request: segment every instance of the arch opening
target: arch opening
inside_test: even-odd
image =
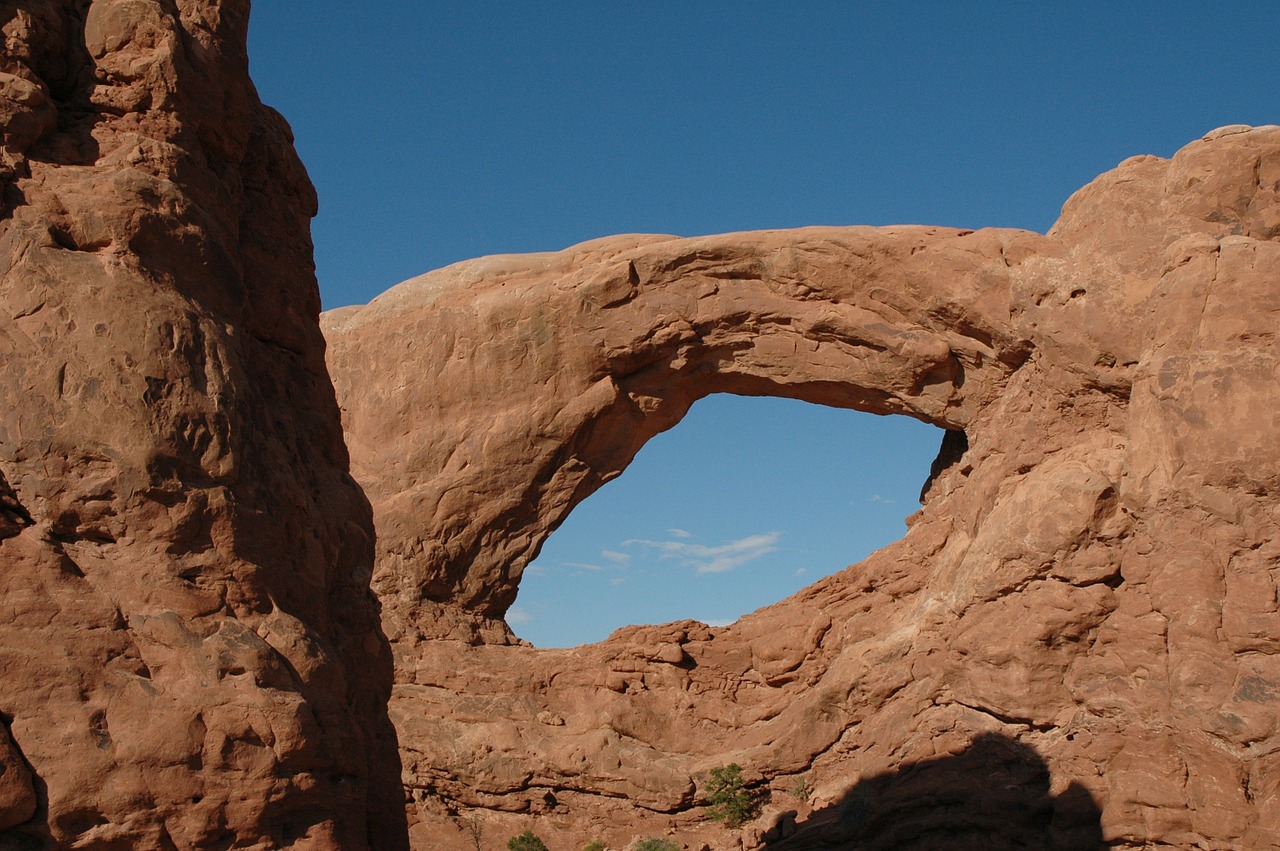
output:
[[[623,626],[691,619],[722,626],[753,610],[779,601],[903,537],[906,517],[918,510],[922,487],[940,457],[939,446],[949,432],[905,416],[881,416],[790,399],[717,393],[698,400],[677,425],[646,442],[625,472],[576,506],[524,572],[515,603],[506,614],[513,632],[541,649],[597,642]]]

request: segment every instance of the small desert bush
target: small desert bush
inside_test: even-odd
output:
[[[526,830],[525,832],[517,836],[512,837],[507,844],[508,851],[549,851],[544,842],[530,830]]]
[[[659,838],[649,837],[640,840],[633,845],[631,851],[681,851],[680,846],[674,842],[669,840]]]
[[[585,846],[584,845],[583,851],[607,851],[606,847],[603,841],[597,839],[592,841]]]
[[[708,785],[708,814],[714,820],[720,821],[730,828],[737,828],[747,821],[751,812],[751,800],[741,775],[742,769],[738,764],[732,763],[725,766],[711,769],[711,778]]]

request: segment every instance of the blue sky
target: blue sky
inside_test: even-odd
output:
[[[561,646],[602,638],[625,623],[659,623],[690,617],[718,626],[784,597],[899,538],[905,530],[902,518],[919,508],[918,496],[942,436],[938,429],[904,417],[882,417],[788,400],[748,398],[720,394],[701,400],[675,428],[652,439],[625,472],[579,506],[552,537],[524,579],[516,606],[507,615],[515,632],[541,646]]]
[[[1167,154],[1224,123],[1280,123],[1279,4],[1273,2],[989,3],[473,3],[258,0],[250,30],[251,71],[263,99],[286,115],[321,199],[313,234],[324,307],[365,302],[397,282],[451,262],[485,254],[555,249],[612,232],[660,232],[684,235],[815,224],[921,223],[1047,229],[1070,192],[1131,154]],[[724,620],[784,594],[899,534],[910,507],[893,498],[896,515],[882,517],[871,496],[918,492],[938,435],[912,422],[881,421],[774,400],[711,400],[701,402],[686,421],[648,445],[629,471],[582,506],[552,538],[517,603],[515,629],[536,643],[552,645],[602,637],[609,626],[690,616]],[[837,520],[784,516],[779,506],[803,500],[808,488],[883,525],[851,542],[833,533]],[[717,573],[697,568],[741,540],[758,543],[756,557]],[[828,460],[837,447],[854,455],[898,459],[886,468],[835,471]],[[741,453],[724,468],[691,468],[729,445]],[[685,513],[661,514],[681,488],[699,494]],[[763,496],[755,509],[715,510],[747,493]],[[801,473],[818,476],[798,491],[786,491]],[[815,442],[825,453],[807,461],[800,449]],[[759,470],[749,485],[733,476],[743,468]],[[552,610],[558,594],[574,609]],[[698,600],[723,601],[722,614]]]

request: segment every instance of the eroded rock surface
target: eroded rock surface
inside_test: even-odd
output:
[[[324,363],[308,227],[316,201],[283,119],[260,104],[248,77],[245,40],[249,3],[206,0],[35,0],[0,3],[0,306],[0,847],[105,849],[394,848],[404,844],[404,818],[394,737],[384,709],[391,682],[390,657],[367,584],[373,556],[369,504],[349,476],[335,400]]]
[[[929,228],[828,228],[704,237],[617,236],[546,255],[486,258],[430,273],[323,319],[355,475],[372,501],[379,536],[374,580],[397,659],[393,702],[418,845],[465,848],[480,824],[492,844],[529,826],[564,845],[602,835],[616,848],[638,834],[670,833],[696,846],[736,847],[737,839],[701,820],[707,769],[734,760],[765,799],[766,817],[743,834],[747,843],[781,847],[931,847],[939,835],[986,836],[991,845],[1054,846],[1280,847],[1280,535],[1280,406],[1280,128],[1230,127],[1190,144],[1170,160],[1136,156],[1073,195],[1050,234]],[[500,621],[536,548],[577,503],[623,469],[646,439],[676,423],[695,399],[712,392],[779,395],[878,413],[907,415],[965,434],[968,449],[936,475],[906,537],[865,561],[723,629],[690,622],[623,629],[602,644],[553,652],[519,645]]]

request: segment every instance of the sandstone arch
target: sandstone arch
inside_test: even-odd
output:
[[[1278,842],[1280,826],[1262,801],[1280,793],[1274,759],[1256,748],[1277,736],[1277,523],[1270,505],[1280,481],[1274,390],[1280,259],[1280,127],[1218,130],[1167,160],[1136,156],[1075,194],[1050,234],[917,228],[829,228],[697,238],[613,237],[554,254],[472,260],[403,284],[365,307],[339,310],[322,319],[354,468],[374,506],[380,544],[375,582],[398,659],[392,710],[420,823],[444,831],[446,807],[477,807],[491,816],[532,811],[572,842],[607,824],[637,830],[655,817],[698,837],[697,781],[707,767],[735,759],[776,792],[801,771],[818,783],[816,802],[839,800],[849,773],[883,772],[959,751],[986,732],[1010,737],[1045,758],[1057,793],[1076,783],[1099,802],[1106,839],[1119,845]],[[905,538],[856,566],[721,630],[693,622],[623,630],[602,644],[556,652],[513,646],[500,620],[524,562],[572,505],[624,466],[644,439],[677,421],[692,400],[712,390],[781,395],[882,413],[904,413],[967,434],[965,459],[942,475]]]
[[[903,413],[952,430],[968,427],[1030,353],[1030,343],[1011,325],[1011,257],[1032,256],[1043,237],[1016,231],[973,232],[933,228],[816,228],[685,240],[654,235],[597,240],[556,254],[472,260],[408,281],[367,306],[325,314],[330,364],[342,400],[355,473],[377,506],[381,548],[375,586],[392,613],[415,612],[421,599],[495,620],[511,605],[520,572],[549,533],[577,503],[623,470],[646,440],[676,423],[696,399],[715,392],[779,396],[881,414]],[[415,628],[430,630],[435,619],[407,613]],[[382,364],[377,381],[368,380],[367,364]]]

